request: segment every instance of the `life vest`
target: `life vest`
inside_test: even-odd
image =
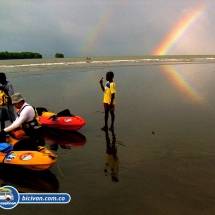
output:
[[[35,112],[35,116],[33,120],[26,122],[25,121],[22,125],[22,127],[25,131],[25,129],[34,128],[36,126],[40,126],[42,125],[39,119],[38,113],[37,112],[35,108],[33,106],[33,108]],[[31,105],[26,105],[20,109],[17,113],[18,117],[20,117],[20,114],[22,111],[26,106],[30,106]]]
[[[37,121],[39,126],[43,125],[42,124],[39,118],[38,112],[37,112],[36,108],[33,107],[35,112],[35,117]]]
[[[0,106],[3,106],[9,104],[10,100],[10,97],[7,95],[6,94],[4,91],[0,91]]]

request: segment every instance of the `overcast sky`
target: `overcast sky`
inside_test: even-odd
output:
[[[65,57],[107,56],[132,55],[149,55],[153,53],[176,25],[181,20],[190,13],[191,15],[193,9],[198,8],[203,2],[204,8],[190,26],[189,25],[171,49],[165,54],[215,54],[215,0],[205,1],[207,0],[0,0],[0,51],[17,52],[28,51],[41,53],[44,58],[54,57],[55,53],[63,53]]]

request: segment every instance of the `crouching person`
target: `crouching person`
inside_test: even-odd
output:
[[[17,142],[14,146],[14,150],[37,150],[37,146],[44,146],[45,144],[43,132],[42,128],[39,124],[36,118],[37,116],[35,109],[30,105],[28,104],[20,93],[16,93],[11,96],[12,103],[15,107],[15,108],[19,109],[16,120],[9,126],[3,129],[0,133],[0,139],[4,139],[6,137],[7,133],[9,133],[21,127],[24,131],[26,135],[30,137],[30,138],[23,141],[21,141]]]

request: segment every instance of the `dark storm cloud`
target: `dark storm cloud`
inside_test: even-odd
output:
[[[121,0],[115,1],[59,0],[36,0],[32,1],[16,0],[0,1],[0,51],[28,51],[39,52],[45,57],[52,57],[57,52],[64,53],[65,56],[70,57],[89,55],[136,55],[151,54],[185,11],[196,6],[201,2],[205,3],[205,1],[176,1],[156,0],[150,1],[140,0],[129,1]],[[196,36],[190,39],[194,45],[189,47],[197,52],[212,52],[214,41],[212,24],[209,20],[214,19],[213,10],[214,5],[212,1],[209,8],[202,15],[201,25],[198,26]],[[188,48],[187,44],[182,44],[176,52],[180,54]],[[204,38],[206,40],[204,44],[198,45],[198,40]]]

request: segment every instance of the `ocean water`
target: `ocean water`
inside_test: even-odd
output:
[[[80,58],[74,59],[55,59],[0,61],[0,72],[5,72],[15,91],[21,93],[29,103],[36,107],[44,107],[51,111],[58,112],[68,108],[73,114],[82,116],[86,121],[86,125],[77,132],[54,132],[46,129],[46,145],[58,154],[58,163],[44,173],[34,173],[16,168],[9,168],[1,167],[0,184],[12,185],[21,192],[57,192],[68,193],[72,196],[70,203],[63,205],[20,205],[9,211],[2,210],[2,214],[10,213],[35,214],[40,210],[40,214],[58,214],[66,211],[70,214],[82,215],[91,214],[132,214],[171,214],[175,215],[188,214],[214,214],[215,208],[215,109],[215,87],[214,83],[215,73],[215,60],[213,56],[169,56],[163,57],[140,56],[136,57],[118,57],[94,58],[89,61]],[[114,133],[99,130],[104,125],[103,94],[98,81],[109,71],[114,71],[114,80],[117,86],[116,117]],[[115,157],[106,154],[111,151]],[[105,165],[109,162],[109,166]]]

